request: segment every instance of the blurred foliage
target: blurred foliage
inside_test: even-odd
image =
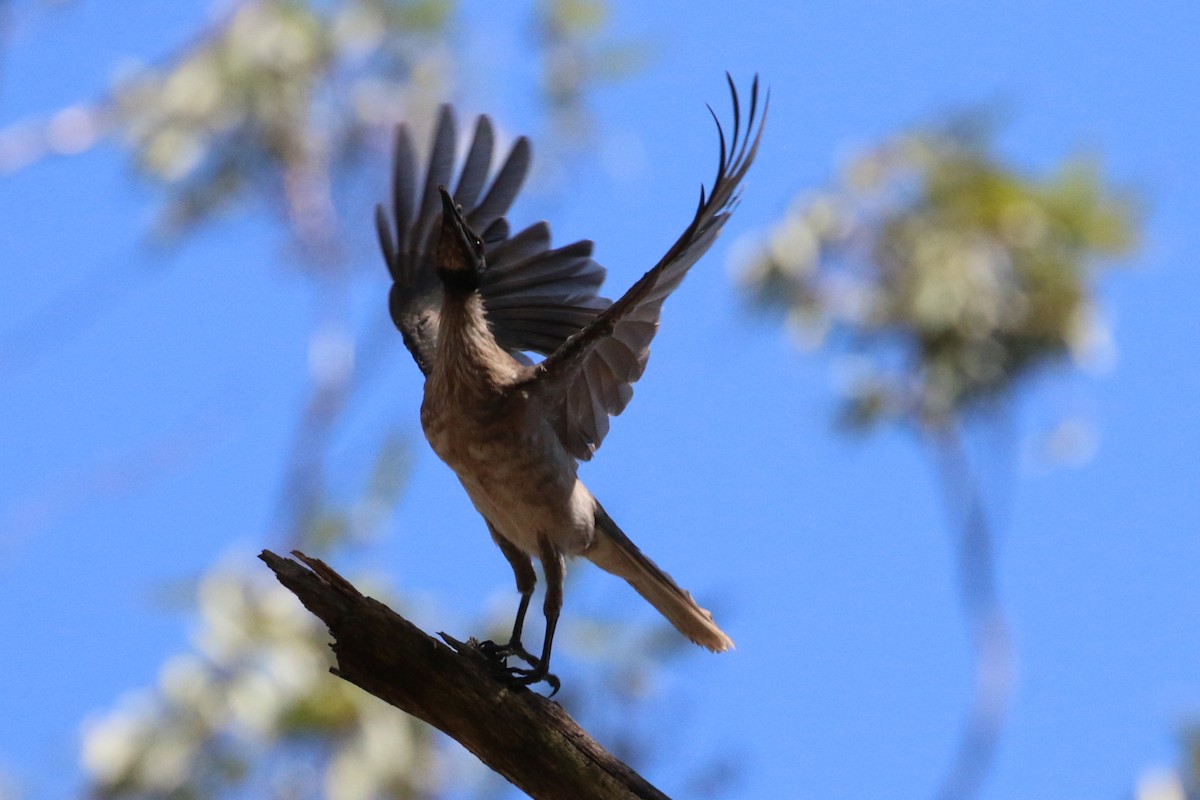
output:
[[[1191,797],[1200,797],[1200,722],[1194,720],[1188,727],[1183,736],[1186,757],[1186,761],[1184,773],[1187,777],[1183,780],[1189,788]]]
[[[973,422],[996,422],[1011,405],[1017,386],[1052,365],[1094,354],[1109,339],[1095,304],[1095,274],[1110,262],[1131,253],[1137,241],[1137,213],[1129,198],[1107,186],[1098,165],[1086,159],[1067,160],[1048,176],[1029,175],[1005,163],[994,150],[991,127],[982,116],[967,116],[942,126],[899,135],[853,158],[831,188],[800,198],[749,256],[742,272],[743,290],[757,308],[781,311],[800,340],[815,345],[831,341],[848,352],[842,422],[857,431],[891,421],[914,426],[934,457],[954,535],[959,598],[974,648],[974,685],[958,746],[936,797],[957,800],[979,796],[994,761],[1015,679],[1013,646],[997,586],[997,541],[983,489],[961,434]]]
[[[285,460],[274,536],[330,556],[364,544],[393,518],[410,468],[411,453],[404,439],[387,435],[392,421],[375,426],[374,463],[350,500],[336,500],[346,470],[327,464],[334,436],[379,352],[403,353],[384,312],[370,317],[386,328],[379,337],[360,334],[348,298],[356,274],[344,269],[350,240],[370,238],[369,216],[351,219],[352,191],[382,187],[394,125],[403,118],[421,135],[456,82],[458,5],[446,0],[240,0],[223,4],[211,23],[180,48],[153,62],[125,66],[106,97],[80,101],[45,118],[0,129],[0,173],[25,167],[48,155],[77,154],[111,137],[127,151],[138,172],[160,190],[159,233],[176,239],[242,206],[266,212],[300,247],[287,254],[287,268],[309,274],[318,309],[310,339],[309,389]],[[234,565],[215,568],[198,578],[194,642],[161,666],[157,685],[132,693],[84,724],[82,757],[91,797],[182,800],[225,797],[423,798],[503,795],[512,788],[438,733],[329,674],[328,632],[264,569],[245,554]],[[658,718],[631,727],[656,694],[655,668],[682,649],[678,636],[664,637],[665,623],[644,627],[564,619],[561,657],[582,662],[560,699],[583,715],[598,736],[632,762],[669,753],[668,744],[652,748],[645,732]],[[637,65],[634,48],[603,41],[609,10],[604,0],[543,0],[533,5],[528,30],[541,64],[540,91],[552,123],[546,146],[581,138],[593,122],[585,111],[587,89],[597,80],[625,75]],[[513,591],[493,620],[470,630],[500,639],[508,634],[517,597]],[[412,604],[376,578],[367,590],[401,608]],[[377,285],[386,276],[380,264],[368,273]]]
[[[1197,800],[1200,796],[1200,722],[1192,721],[1186,725],[1180,737],[1182,748],[1183,762],[1178,768],[1155,768],[1144,773],[1138,780],[1134,794],[1134,800]]]
[[[375,540],[392,518],[400,502],[412,468],[413,451],[409,440],[397,435],[383,435],[364,487],[350,502],[337,502],[325,497],[316,497],[296,521],[297,529],[293,534],[297,545],[311,555],[321,555],[340,547],[368,545]]]
[[[1133,794],[1133,800],[1194,800],[1200,796],[1200,791],[1196,791],[1194,779],[1190,784],[1185,784],[1184,778],[1173,770],[1157,769],[1144,773],[1137,782],[1136,788]]]
[[[424,797],[443,778],[429,728],[327,672],[330,660],[325,627],[269,576],[245,574],[244,568],[216,569],[202,577],[198,590],[200,622],[194,649],[164,663],[156,690],[139,692],[123,698],[114,711],[85,723],[82,759],[93,780],[92,794],[100,798],[139,797],[184,800],[230,796],[279,797],[328,797],[336,800]]]
[[[113,135],[122,140],[139,172],[157,182],[165,192],[158,232],[167,237],[184,234],[235,204],[254,201],[283,212],[290,228],[306,246],[319,248],[307,258],[315,264],[337,258],[333,188],[359,166],[377,171],[380,155],[387,152],[394,125],[403,119],[420,131],[429,126],[435,106],[449,97],[456,83],[458,4],[452,0],[239,0],[222,4],[215,19],[187,43],[153,63],[132,61],[122,66],[109,97],[79,102],[39,120],[26,120],[0,130],[0,173],[21,169],[49,155],[74,155]],[[644,48],[605,37],[611,9],[607,0],[540,0],[531,7],[527,33],[540,64],[539,91],[550,117],[554,144],[580,144],[594,125],[586,106],[586,91],[600,81],[626,77],[644,63]]]
[[[167,225],[170,232],[196,224],[235,199],[256,191],[270,198],[284,197],[293,224],[304,230],[310,197],[324,188],[329,172],[355,163],[367,137],[389,129],[403,115],[445,93],[448,65],[441,48],[455,4],[446,0],[337,0],[325,4],[295,0],[256,0],[237,4],[180,55],[163,65],[137,67],[119,80],[114,96],[114,115],[140,169],[164,183],[167,191]]]
[[[798,200],[749,259],[742,276],[746,292],[759,307],[782,309],[801,338],[817,344],[831,334],[842,337],[856,358],[844,419],[856,427],[891,418],[940,429],[981,402],[1006,393],[1028,376],[1066,356],[1080,357],[1107,338],[1093,297],[1093,277],[1102,264],[1131,252],[1137,239],[1137,218],[1131,200],[1107,186],[1096,164],[1084,159],[1069,160],[1046,177],[1029,176],[1007,165],[993,151],[988,127],[971,118],[943,128],[900,135],[852,159],[833,188]]]
[[[550,107],[558,136],[568,141],[580,141],[593,126],[583,98],[587,89],[599,82],[628,76],[642,67],[647,57],[646,48],[627,42],[601,41],[597,35],[606,25],[610,12],[609,4],[603,0],[539,0],[536,7],[535,31],[540,43],[542,70],[542,91]]]

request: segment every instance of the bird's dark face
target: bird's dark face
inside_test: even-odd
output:
[[[485,266],[484,249],[482,241],[467,225],[453,199],[444,186],[439,186],[443,206],[443,212],[439,239],[435,252],[436,269],[446,291],[458,293],[471,293],[479,288]]]

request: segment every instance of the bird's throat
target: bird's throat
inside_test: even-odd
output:
[[[448,285],[443,296],[439,340],[439,355],[455,361],[482,359],[496,344],[486,321],[482,298],[477,291],[452,291]]]
[[[438,275],[442,283],[445,292],[449,295],[467,296],[477,292],[481,284],[482,275],[477,271],[470,269],[454,269],[438,268]]]

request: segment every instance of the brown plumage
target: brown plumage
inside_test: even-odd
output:
[[[512,236],[503,215],[519,190],[529,163],[529,143],[520,138],[481,201],[494,143],[490,121],[481,117],[455,190],[449,192],[455,138],[453,117],[448,108],[442,110],[420,203],[414,209],[415,163],[407,131],[402,127],[397,138],[393,204],[396,235],[381,208],[376,216],[382,246],[394,282],[390,303],[393,319],[426,379],[420,422],[434,451],[453,469],[515,572],[521,602],[509,643],[491,647],[498,657],[520,656],[531,668],[508,671],[519,683],[554,680],[547,672],[561,600],[565,557],[580,555],[627,581],[691,641],[718,652],[733,644],[700,606],[631,542],[577,477],[578,461],[590,459],[608,431],[608,418],[622,412],[632,395],[632,385],[643,373],[664,300],[709,247],[728,218],[761,136],[756,78],[745,128],[732,79],[734,126],[729,147],[719,123],[721,161],[710,193],[702,192],[694,219],[664,257],[614,304],[597,293],[605,271],[591,259],[590,241],[551,250],[547,225],[541,222]],[[521,644],[522,625],[535,583],[531,558],[541,560],[546,577],[546,631],[540,656],[534,658]],[[522,351],[543,353],[543,361],[532,365]]]

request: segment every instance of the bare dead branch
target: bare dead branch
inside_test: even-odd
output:
[[[292,551],[301,564],[266,550],[259,555],[286,588],[327,625],[336,642],[331,645],[338,662],[331,672],[446,733],[527,794],[536,799],[623,800],[637,798],[667,800],[666,796],[595,742],[557,703],[523,688],[512,688],[497,675],[495,665],[471,643],[458,643],[442,634],[450,646],[433,638],[379,602],[364,595],[322,561]]]

